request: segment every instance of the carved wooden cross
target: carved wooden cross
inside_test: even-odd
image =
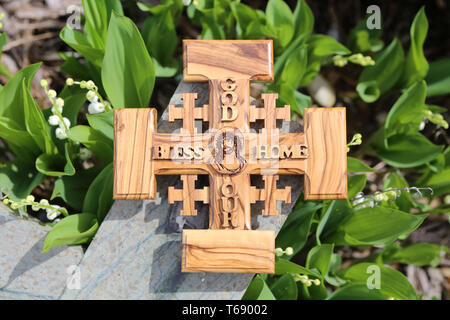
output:
[[[184,81],[208,81],[210,89],[209,105],[195,107],[196,92],[182,94],[183,107],[169,106],[169,121],[182,120],[183,126],[180,133],[169,134],[157,132],[157,115],[155,109],[133,108],[115,110],[114,173],[114,199],[153,199],[156,194],[156,182],[155,175],[180,174],[183,185],[182,189],[168,188],[168,202],[183,201],[183,208],[180,214],[186,216],[196,215],[195,200],[209,204],[209,230],[183,230],[182,239],[183,245],[182,272],[247,272],[274,273],[274,249],[275,235],[273,231],[251,230],[251,204],[257,201],[265,201],[263,216],[277,215],[276,201],[291,202],[291,187],[279,189],[277,185],[278,174],[303,174],[305,182],[305,199],[345,199],[347,194],[346,134],[345,108],[306,108],[304,114],[304,133],[280,133],[276,126],[276,120],[290,121],[290,107],[276,108],[277,93],[262,94],[264,108],[250,105],[250,81],[273,81],[273,48],[271,40],[246,41],[221,41],[183,40]],[[209,186],[199,189],[194,185],[198,174],[208,174]],[[263,176],[264,188],[260,189],[250,185],[250,176],[254,174]],[[209,131],[197,132],[194,123],[195,119],[209,123]],[[250,123],[264,119],[264,128],[258,133],[250,129]]]

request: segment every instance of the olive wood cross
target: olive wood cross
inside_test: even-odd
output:
[[[290,106],[276,107],[277,93],[263,93],[264,107],[250,105],[250,81],[273,81],[273,45],[271,40],[246,41],[228,40],[183,40],[184,81],[208,81],[210,90],[209,105],[195,107],[196,93],[186,93],[182,95],[183,107],[169,106],[169,121],[182,120],[183,125],[179,133],[158,133],[156,125],[157,117],[156,110],[151,108],[131,108],[115,110],[114,173],[114,199],[153,199],[156,194],[156,175],[179,174],[183,183],[182,189],[168,188],[168,202],[183,201],[183,208],[179,214],[186,216],[196,215],[195,200],[209,205],[209,230],[183,230],[182,272],[274,272],[274,245],[275,235],[273,231],[251,230],[251,204],[257,201],[265,201],[262,215],[278,215],[276,201],[291,202],[291,187],[279,189],[277,185],[278,174],[303,174],[305,181],[305,199],[345,199],[347,194],[346,135],[345,108],[306,108],[304,114],[304,133],[280,133],[276,125],[277,120],[290,121]],[[262,175],[265,188],[259,189],[250,185],[250,175]],[[197,174],[208,174],[209,186],[196,189]],[[198,132],[195,126],[195,120],[207,122],[210,128],[205,132]],[[258,120],[264,120],[264,128],[258,133],[249,126]]]

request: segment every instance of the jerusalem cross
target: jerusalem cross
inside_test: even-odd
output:
[[[184,82],[208,81],[210,90],[209,104],[195,107],[196,93],[182,93],[183,107],[169,106],[169,121],[182,120],[183,126],[179,134],[157,133],[157,111],[151,108],[129,108],[115,110],[114,171],[114,199],[154,199],[156,195],[156,175],[181,175],[182,189],[168,188],[168,202],[183,201],[182,216],[196,216],[195,202],[199,201],[209,205],[209,230],[185,229],[182,234],[182,272],[202,272],[273,273],[275,232],[266,230],[251,230],[251,205],[257,201],[265,201],[262,216],[279,215],[276,207],[277,201],[291,202],[291,187],[277,188],[279,174],[304,175],[304,199],[345,199],[347,195],[346,136],[345,108],[304,108],[304,133],[280,133],[277,127],[277,120],[290,121],[290,106],[276,107],[277,93],[263,93],[264,107],[257,107],[250,104],[250,81],[273,81],[273,44],[271,40],[246,41],[228,40],[183,40]],[[198,189],[195,183],[199,174],[209,175],[209,186]],[[262,175],[264,188],[260,189],[250,184],[250,175]],[[210,125],[206,132],[196,132],[195,120],[206,122]],[[264,128],[258,132],[249,127],[258,120],[264,120]]]

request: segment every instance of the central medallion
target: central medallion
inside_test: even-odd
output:
[[[245,155],[245,139],[243,133],[237,128],[229,127],[225,127],[218,130],[213,134],[210,142],[211,162],[211,166],[216,172],[221,174],[232,175],[240,173],[244,168],[246,164]]]

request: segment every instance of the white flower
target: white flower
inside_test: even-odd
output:
[[[65,130],[59,127],[58,127],[55,132],[55,134],[57,138],[62,140],[67,138],[67,134]]]
[[[65,127],[61,121],[59,122],[60,128],[64,129],[65,131],[66,127],[69,128],[70,128],[70,124],[71,124],[69,119],[65,117],[63,117],[63,121],[65,125]]]
[[[59,124],[60,120],[58,116],[56,115],[51,115],[48,120],[48,121],[50,125],[55,126]]]
[[[48,93],[48,97],[50,98],[54,98],[58,95],[57,94],[55,90],[49,90]]]
[[[64,105],[64,100],[61,98],[57,98],[55,102],[56,106],[57,105],[59,111],[59,107],[61,107],[61,109]]]
[[[59,113],[62,113],[63,108],[61,107],[63,106],[57,106]],[[55,113],[55,107],[52,107],[51,110],[54,115]]]
[[[105,107],[102,103],[98,102],[93,102],[89,104],[88,109],[89,114],[96,114],[101,113],[105,111]]]
[[[44,88],[48,86],[48,84],[47,80],[43,79],[40,81],[41,88],[42,87]]]
[[[293,248],[291,247],[287,247],[285,251],[285,254],[288,255],[292,255],[293,253]]]
[[[28,195],[26,198],[27,201],[34,202],[35,199],[33,195]]]
[[[95,91],[90,90],[86,95],[87,100],[89,100],[91,102],[96,102],[98,101],[98,97]]]
[[[74,84],[74,80],[72,78],[68,78],[66,79],[66,83],[68,86],[72,86]]]
[[[276,248],[275,251],[275,255],[279,257],[283,255],[284,253],[284,251],[280,248]]]
[[[79,156],[82,161],[86,160],[92,157],[92,153],[89,149],[85,148],[81,148],[80,151]]]
[[[40,207],[36,205],[33,205],[32,208],[33,211],[39,211]]]
[[[49,205],[49,203],[47,199],[41,199],[39,203],[42,205]]]
[[[61,207],[57,205],[52,205],[53,208],[51,210],[50,208],[46,209],[47,217],[49,220],[53,220],[54,219],[60,215],[60,213],[57,209]]]
[[[95,88],[95,83],[91,80],[90,80],[86,82],[86,88],[90,90],[96,89]]]

